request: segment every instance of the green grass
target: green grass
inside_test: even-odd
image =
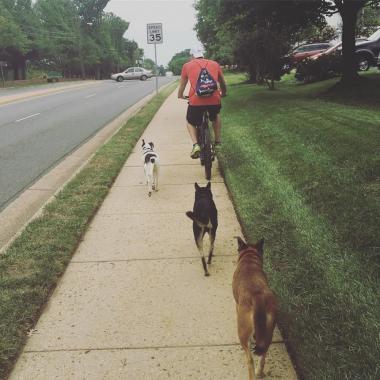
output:
[[[166,98],[173,90],[177,83],[174,83],[155,96],[138,114],[131,118],[109,142],[102,147],[80,173],[45,208],[42,216],[32,222],[6,251],[0,258],[0,378],[6,378],[26,339],[27,332],[34,326],[44,305],[70,260],[91,219],[103,201],[128,156],[144,130]]]
[[[227,76],[229,83],[229,94],[223,105],[223,147],[220,158],[226,180],[247,238],[252,241],[262,237],[266,239],[265,267],[280,304],[280,325],[300,376],[305,379],[380,379],[380,254],[379,250],[380,172],[379,148],[380,126],[380,75],[376,73],[365,76],[371,81],[369,94],[363,95],[368,82],[364,81],[361,88],[343,92],[334,80],[305,85],[296,83],[287,77],[273,92],[263,87],[239,83],[243,80],[242,76]]]

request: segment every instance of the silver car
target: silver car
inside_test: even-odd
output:
[[[122,82],[123,80],[132,79],[139,79],[144,81],[149,78],[153,77],[153,73],[149,70],[139,67],[131,67],[126,70],[122,72],[114,74],[111,75],[111,79],[113,79],[119,82]]]

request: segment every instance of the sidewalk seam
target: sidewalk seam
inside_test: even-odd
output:
[[[195,345],[197,344],[191,345],[183,345],[161,346],[135,346],[127,347],[129,346],[121,347],[114,347],[92,348],[77,348],[69,349],[71,348],[65,349],[37,350],[23,351],[26,353],[42,353],[65,352],[92,351],[105,351],[128,350],[147,350],[151,349],[155,350],[160,349],[180,349],[197,348],[220,347],[240,347],[240,343],[235,343],[215,344]],[[284,344],[284,341],[272,341],[271,345],[272,344]]]
[[[77,264],[98,263],[114,263],[119,262],[140,261],[154,261],[175,260],[183,260],[200,259],[200,258],[199,254],[198,256],[176,257],[153,258],[139,258],[127,259],[105,260],[101,260],[79,261],[71,261],[72,264]],[[226,255],[228,254],[224,255],[214,255],[213,258],[214,260],[218,258],[225,257],[237,257],[235,256],[237,255],[233,254]]]

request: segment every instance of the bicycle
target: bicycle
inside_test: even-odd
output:
[[[203,114],[202,121],[201,125],[195,127],[197,130],[197,137],[198,143],[201,149],[200,154],[200,161],[201,165],[205,167],[205,176],[206,180],[211,180],[212,163],[214,160],[214,155],[215,155],[211,139],[209,127],[209,116],[207,111],[204,111]],[[188,99],[188,96],[185,96],[184,99]]]

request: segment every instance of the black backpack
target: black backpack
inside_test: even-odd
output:
[[[217,89],[218,88],[217,83],[210,73],[208,71],[206,67],[207,67],[208,61],[206,65],[203,69],[201,65],[201,70],[198,77],[196,84],[195,92],[197,96],[202,97],[207,97],[212,95]]]

